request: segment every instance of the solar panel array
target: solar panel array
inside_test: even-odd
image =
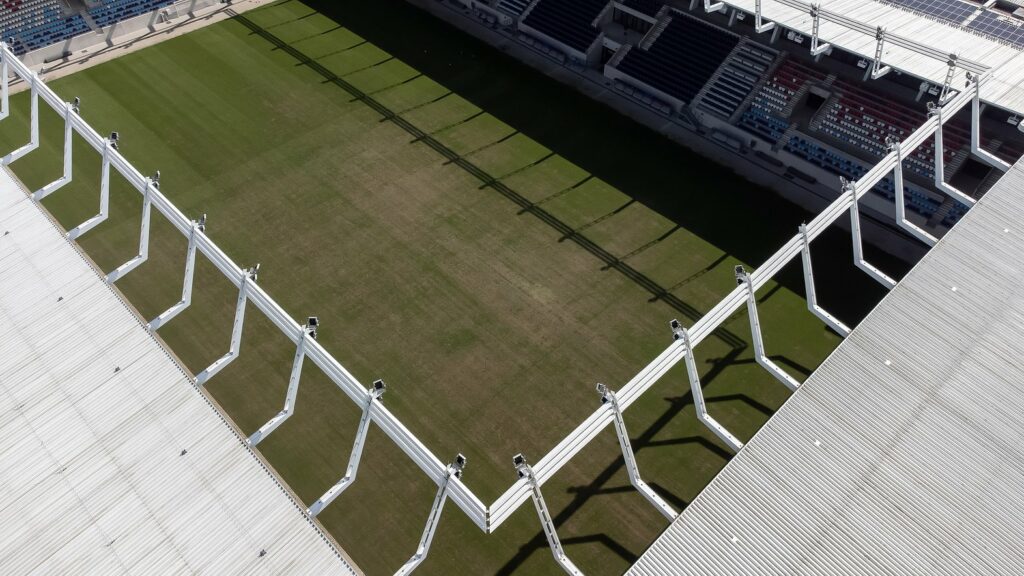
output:
[[[967,26],[972,29],[1010,44],[1018,48],[1024,48],[1024,22],[1018,21],[991,11],[986,11]]]
[[[958,0],[888,0],[889,3],[920,13],[931,16],[941,21],[960,25],[975,11],[979,8],[979,6]]]

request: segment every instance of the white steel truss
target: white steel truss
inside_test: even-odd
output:
[[[767,32],[773,30],[777,25],[773,22],[763,22],[762,0],[755,0],[755,30],[758,34]]]
[[[809,12],[812,19],[812,34],[810,48],[811,55],[816,57],[831,51],[832,47],[830,43],[819,43],[820,15],[820,5],[816,3],[812,4]]]
[[[891,173],[901,180],[901,161],[934,136],[937,156],[942,154],[941,127],[960,110],[973,103],[972,153],[1003,170],[1002,162],[980,149],[980,91],[990,76],[974,64],[960,59],[959,66],[975,73],[967,78],[966,90],[958,92],[930,114],[926,121],[796,234],[687,330],[673,320],[675,341],[615,393],[617,409],[601,406],[533,466],[517,456],[520,478],[488,507],[467,486],[378,400],[384,384],[369,391],[309,334],[309,325],[299,325],[256,283],[259,265],[246,269],[240,268],[215,243],[160,192],[158,175],[147,179],[120,154],[117,133],[104,138],[80,116],[77,109],[63,101],[4,45],[0,45],[0,119],[10,116],[8,97],[10,74],[30,84],[31,142],[2,158],[5,165],[38,146],[39,99],[43,100],[76,133],[102,157],[103,167],[100,195],[100,213],[68,233],[75,238],[107,219],[109,198],[109,171],[112,167],[143,196],[143,220],[139,254],[110,274],[109,281],[122,277],[147,259],[150,209],[155,209],[239,290],[229,352],[196,376],[196,385],[202,385],[239,355],[245,307],[250,302],[271,321],[302,353],[364,411],[346,475],[308,510],[310,516],[316,515],[354,481],[370,421],[376,424],[440,489],[420,546],[425,555],[442,503],[450,498],[481,530],[489,533],[500,527],[527,499],[533,499],[557,563],[570,574],[580,573],[565,555],[540,490],[543,485],[649,389],[680,362],[685,362],[698,418],[734,451],[744,445],[707,413],[694,356],[695,348],[746,304],[749,308],[752,294],[764,286],[799,255],[803,261],[808,308],[841,335],[848,335],[850,329],[817,306],[809,245],[847,211],[856,214],[856,201]],[[842,16],[821,10],[820,17],[856,29],[865,25],[844,21]],[[925,55],[927,48],[879,33],[879,47],[883,37]],[[293,407],[295,395],[290,390],[285,408]],[[777,0],[787,5],[806,6],[797,0]]]
[[[539,482],[532,468],[521,453],[513,457],[513,463],[521,481],[525,481],[529,487],[534,504],[552,553],[556,561],[565,572],[573,576],[579,576],[583,574],[566,555],[557,533],[555,525],[542,494]]]
[[[800,386],[799,382],[787,373],[766,355],[757,307],[756,293],[749,275],[743,266],[736,266],[735,271],[738,284],[747,288],[747,298],[748,314],[753,342],[756,362],[791,390],[795,391]]]
[[[148,325],[149,330],[155,330],[176,316],[190,306],[191,302],[196,252],[196,237],[198,233],[205,232],[206,222],[206,214],[203,214],[198,221],[193,221],[186,252],[186,262],[181,300],[176,304],[152,320]]]
[[[294,356],[284,408],[276,415],[248,438],[249,445],[255,446],[275,430],[294,413],[295,406],[302,369],[305,358],[306,342],[317,339],[318,317],[309,317],[298,342]]]
[[[448,467],[446,476],[442,481],[435,498],[416,552],[395,574],[395,576],[405,576],[417,568],[427,556],[444,505],[447,500],[449,488],[452,479],[461,479],[467,460],[460,452]]]
[[[887,275],[875,266],[867,262],[864,256],[861,228],[861,220],[859,210],[859,197],[856,192],[856,185],[845,178],[841,178],[844,195],[849,195],[851,199],[850,213],[851,217],[851,232],[853,244],[853,253],[855,265],[881,284],[890,289],[896,285],[896,281]]]
[[[79,112],[80,103],[80,99],[76,97],[72,103],[66,103],[64,139],[63,164],[63,172],[61,177],[54,181],[44,186],[32,194],[34,200],[41,200],[50,194],[64,186],[72,180],[72,155],[73,151],[72,144],[72,139],[73,133],[71,121],[71,112]]]
[[[910,221],[906,215],[905,187],[903,173],[903,157],[900,142],[891,136],[886,139],[888,150],[896,154],[896,161],[894,171],[894,179],[896,220],[898,225],[929,246],[934,246],[939,240],[934,236]]]
[[[656,509],[670,521],[674,520],[679,514],[641,478],[638,467],[618,401],[615,393],[604,384],[598,383],[596,388],[601,397],[602,403],[608,405],[613,412],[616,433],[619,441],[628,475],[631,483]]]

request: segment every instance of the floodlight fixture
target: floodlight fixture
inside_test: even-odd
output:
[[[743,285],[746,281],[747,273],[745,269],[742,265],[736,265],[734,268],[734,272],[736,277],[737,285]]]
[[[110,145],[113,149],[117,150],[119,145],[119,134],[117,131],[113,131],[108,138]]]
[[[246,273],[249,279],[253,281],[257,281],[258,277],[258,273],[261,265],[258,263],[246,270]]]
[[[449,465],[453,476],[461,479],[464,470],[467,464],[467,459],[462,453],[458,453],[455,458],[453,462]]]
[[[680,340],[683,336],[683,329],[681,324],[678,319],[674,319],[670,321],[670,327],[673,332],[673,340]]]
[[[596,388],[597,392],[601,395],[601,400],[602,404],[609,402],[610,398],[609,397],[610,390],[605,384],[601,383],[597,383]]]
[[[306,332],[314,341],[317,337],[318,318],[315,316],[311,316],[307,318],[307,322],[304,328]]]
[[[529,466],[525,457],[522,453],[517,453],[513,458],[513,464],[520,478],[525,478],[528,474]]]
[[[196,223],[196,227],[200,232],[204,232],[206,227],[207,214],[204,212]]]
[[[71,110],[76,113],[78,113],[80,109],[81,100],[79,97],[75,97],[71,103],[70,102],[71,108]]]
[[[154,188],[158,190],[160,189],[160,184],[161,174],[158,169],[150,179],[151,182]]]
[[[371,393],[374,399],[379,399],[383,395],[386,390],[386,385],[382,379],[378,379],[373,382],[372,386]]]

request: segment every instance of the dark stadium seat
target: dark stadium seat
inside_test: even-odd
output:
[[[599,30],[593,26],[593,22],[605,7],[609,4],[611,0],[541,0],[527,15],[523,23],[551,37],[580,52],[585,52],[599,36]]]
[[[647,50],[633,48],[618,65],[618,70],[635,78],[684,102],[689,103],[722,63],[738,42],[737,37],[675,11],[673,19]]]

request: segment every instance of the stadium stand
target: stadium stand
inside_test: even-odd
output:
[[[495,7],[496,9],[509,15],[518,18],[526,9],[530,5],[530,0],[499,0]]]
[[[80,14],[65,15],[59,0],[8,0],[0,4],[0,28],[3,40],[10,43],[15,53],[22,54],[49,45],[88,31],[89,27]]]
[[[654,18],[665,4],[662,0],[623,0],[618,3],[636,11],[650,16]]]
[[[172,4],[175,0],[103,0],[100,5],[90,8],[89,13],[100,27],[104,27],[125,19],[140,15]]]
[[[723,67],[712,78],[698,104],[698,108],[727,119],[733,115],[751,92],[757,83],[770,67],[775,57],[774,52],[743,42],[729,57]]]
[[[536,30],[555,39],[580,52],[586,52],[598,37],[601,31],[593,26],[595,20],[608,4],[608,0],[540,0],[526,16],[523,23]]]
[[[738,37],[675,11],[671,21],[647,50],[633,48],[618,65],[619,71],[685,102],[690,103],[738,43]]]

